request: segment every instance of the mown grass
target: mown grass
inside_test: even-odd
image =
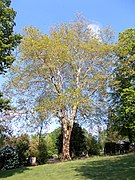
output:
[[[0,171],[0,179],[3,180],[135,180],[135,153],[130,153],[132,154],[121,155],[108,157],[110,156],[104,157],[93,157],[88,159],[82,160],[77,160],[73,161],[54,164],[50,164],[42,165],[34,167],[28,167],[20,168],[12,170],[4,171]]]

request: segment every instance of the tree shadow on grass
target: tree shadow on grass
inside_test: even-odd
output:
[[[82,179],[97,180],[135,180],[135,154],[130,154],[123,156],[111,157],[107,157],[106,160],[103,160],[99,158],[99,160],[91,161],[84,163],[81,167],[77,167],[75,170],[82,176]]]
[[[24,167],[15,169],[7,170],[0,170],[0,178],[6,178],[12,176],[16,174],[18,174],[22,173],[27,170],[29,170],[31,169],[27,167]]]

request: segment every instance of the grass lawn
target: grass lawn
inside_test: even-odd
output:
[[[0,171],[0,180],[135,180],[135,153],[130,153],[132,154],[121,155],[108,157],[110,156],[102,157],[92,157],[88,159],[82,160],[77,160],[73,161],[54,164],[49,164],[32,167],[27,167],[4,171]]]

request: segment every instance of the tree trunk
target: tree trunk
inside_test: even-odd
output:
[[[64,128],[63,129],[63,140],[62,155],[62,160],[71,160],[70,153],[70,141],[72,129],[72,127],[71,127],[66,124]]]
[[[63,117],[61,121],[62,123],[63,136],[63,140],[62,155],[62,160],[71,160],[70,153],[70,142],[71,134],[72,130],[75,117],[76,113],[77,106],[73,106],[73,108],[71,110],[71,115],[68,121],[66,118],[66,112],[67,111],[63,110]]]

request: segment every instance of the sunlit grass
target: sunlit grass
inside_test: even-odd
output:
[[[119,155],[121,156],[93,157],[88,159],[82,160],[77,160],[73,161],[54,164],[49,164],[33,167],[26,167],[13,170],[4,171],[0,171],[0,179],[3,180],[56,180],[107,180],[135,180],[135,154],[131,153],[133,154]]]

